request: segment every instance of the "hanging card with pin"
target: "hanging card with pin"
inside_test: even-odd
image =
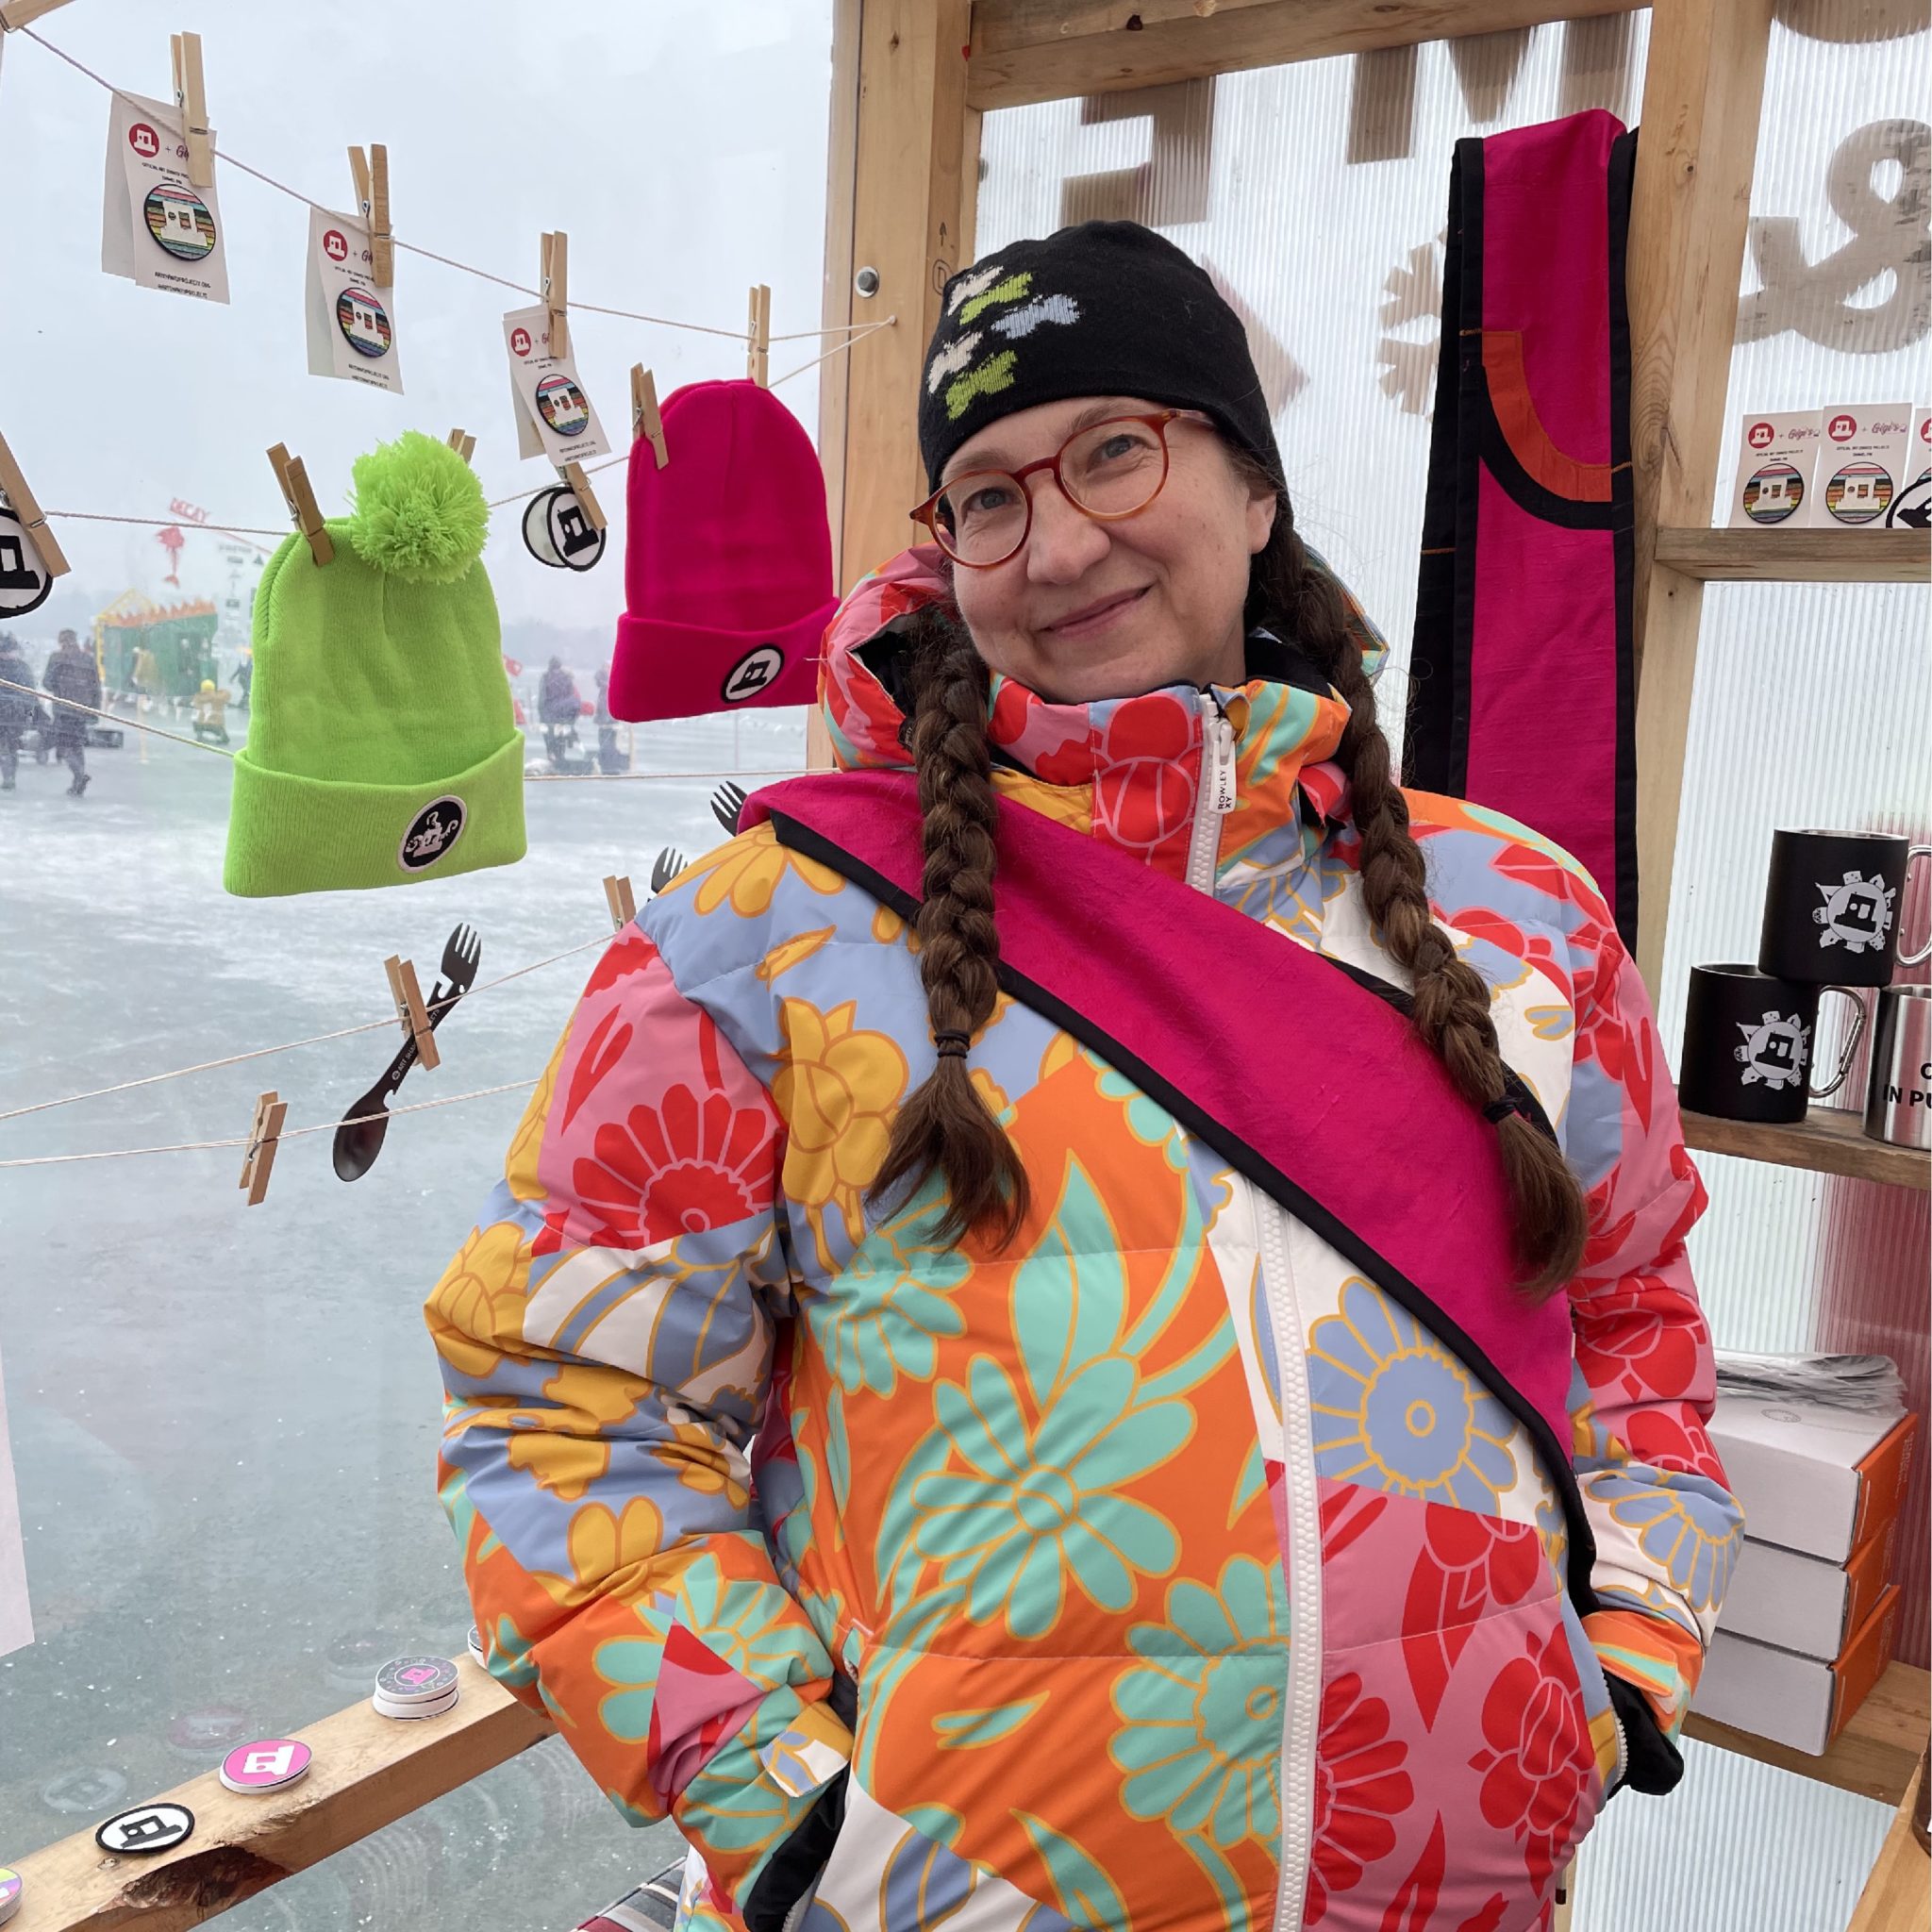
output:
[[[363,220],[311,208],[305,305],[308,372],[313,375],[349,380],[399,394],[403,392],[397,314],[393,289],[375,280],[372,233]]]
[[[503,323],[518,430],[518,449],[520,458],[543,457],[556,466],[585,461],[612,453],[600,421],[577,375],[573,353],[552,345],[552,311],[541,304],[506,313]]]
[[[190,109],[142,97],[114,93],[110,105],[104,197],[102,268],[105,273],[132,280],[139,286],[225,304],[229,299],[225,234],[211,164],[215,133],[201,124],[198,97]],[[194,97],[200,94],[200,54],[197,37],[185,35],[178,39],[194,42],[190,81]]]

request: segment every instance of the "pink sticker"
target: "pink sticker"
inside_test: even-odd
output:
[[[242,1791],[268,1790],[292,1781],[307,1771],[312,1758],[309,1747],[295,1740],[258,1740],[242,1745],[230,1752],[221,1764],[220,1776],[226,1787]]]

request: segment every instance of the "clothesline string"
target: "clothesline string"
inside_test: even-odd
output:
[[[533,1089],[539,1080],[532,1078],[394,1108],[341,1121],[281,1128],[277,1141],[333,1131],[342,1126],[364,1124],[507,1092]],[[23,1168],[179,1152],[229,1149],[253,1145],[251,1135],[203,1141],[80,1153],[0,1159],[0,1169]]]
[[[572,782],[698,782],[708,778],[730,777],[783,778],[799,774],[796,767],[760,768],[715,768],[700,770],[629,773],[613,774],[525,773],[525,783]],[[77,700],[55,695],[42,689],[0,676],[0,687],[86,713],[119,727],[131,728],[232,760],[240,755],[233,750],[179,734],[123,714],[82,704]]]
[[[696,324],[572,299],[570,308],[741,341],[749,341],[746,331]],[[541,291],[391,236],[392,246],[540,300]],[[30,27],[15,29],[107,92],[132,106],[142,107],[142,102]],[[217,146],[214,157],[304,206],[325,214],[338,212]],[[859,335],[884,324],[835,325],[768,336],[767,341],[792,341],[841,333]],[[181,136],[181,126],[162,119],[169,131]]]
[[[392,1011],[383,1019],[361,1023],[318,1035],[244,1052],[119,1083],[0,1112],[1,1122],[173,1080],[305,1047],[399,1025],[397,1015]],[[608,936],[601,935],[470,988],[466,993],[425,1003],[425,1012],[432,1016],[484,991],[491,990],[609,941]]]

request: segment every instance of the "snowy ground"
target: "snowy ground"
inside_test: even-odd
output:
[[[510,1093],[396,1120],[377,1165],[351,1189],[335,1178],[325,1134],[283,1143],[265,1204],[244,1207],[232,1148],[0,1172],[0,1335],[38,1641],[0,1663],[0,1865],[214,1764],[232,1740],[287,1732],[352,1702],[366,1688],[359,1652],[460,1651],[469,1621],[451,1539],[432,1491],[440,1389],[419,1307],[496,1175],[524,1096]],[[482,932],[484,980],[607,930],[600,878],[625,871],[643,899],[654,856],[668,842],[695,857],[722,836],[706,805],[712,780],[530,784],[528,856],[520,865],[394,891],[242,902],[219,887],[230,773],[216,757],[132,735],[124,750],[92,752],[92,791],[69,800],[61,769],[26,764],[0,806],[0,1109],[381,1017],[387,954],[413,957],[426,992],[446,935],[464,919]],[[627,1828],[555,1740],[223,1920],[238,1932],[374,1927],[558,1932],[678,1855],[675,1834]],[[295,1124],[336,1120],[390,1059],[392,1036],[369,1034],[0,1124],[0,1158],[224,1139],[245,1132],[258,1091],[277,1088]],[[402,1103],[536,1076],[595,957],[588,953],[465,1001],[438,1034],[443,1065],[409,1075]],[[803,714],[776,712],[638,729],[640,769],[801,767]]]

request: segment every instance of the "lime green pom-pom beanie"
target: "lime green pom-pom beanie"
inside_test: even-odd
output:
[[[254,676],[247,744],[236,758],[224,882],[230,894],[262,896],[399,885],[515,861],[525,855],[524,735],[515,725],[493,594],[480,558],[489,518],[477,477],[456,450],[410,431],[357,460],[352,515],[326,523],[336,556],[319,566],[300,534],[286,539],[262,573],[253,615]]]

